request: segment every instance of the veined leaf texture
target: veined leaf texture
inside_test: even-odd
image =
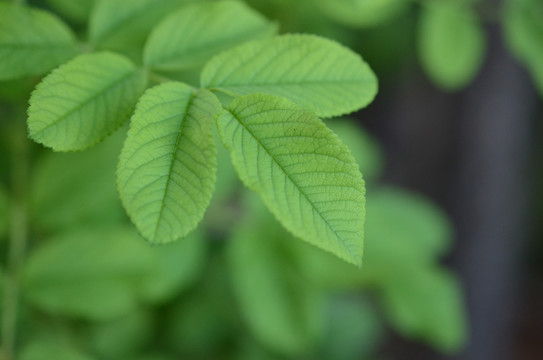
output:
[[[353,112],[369,104],[377,93],[377,80],[371,69],[358,54],[333,41],[311,35],[282,35],[271,39],[246,43],[216,56],[204,68],[201,78],[202,87],[219,90],[233,96],[245,95],[255,93],[264,93],[284,97],[314,112],[321,117],[331,117]]]
[[[348,149],[314,114],[287,100],[269,95],[256,94],[237,98],[231,103],[228,111],[218,119],[218,126],[222,140],[232,154],[232,161],[245,185],[259,194],[267,206],[284,226],[299,238],[331,252],[350,263],[361,265],[364,220],[365,188],[358,166]]]
[[[37,87],[30,99],[28,126],[30,137],[36,141],[57,151],[67,151],[82,150],[96,144],[121,126],[129,117],[146,84],[146,75],[138,69],[124,56],[107,52],[81,55],[50,73]]]
[[[130,129],[121,154],[117,173],[118,187],[122,201],[130,217],[144,237],[153,243],[164,243],[173,241],[184,236],[194,229],[202,217],[210,201],[214,188],[216,172],[216,151],[211,130],[215,116],[221,111],[220,102],[206,90],[197,91],[184,84],[172,82],[160,85],[147,91],[142,98],[132,119]]]

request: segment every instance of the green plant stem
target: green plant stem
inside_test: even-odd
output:
[[[7,271],[5,283],[2,324],[2,360],[13,360],[16,341],[17,325],[17,318],[19,298],[20,268],[24,257],[27,239],[27,198],[26,193],[28,177],[28,141],[24,124],[18,125],[14,130],[13,141],[11,202],[10,233],[7,264]],[[16,120],[22,120],[18,116]]]

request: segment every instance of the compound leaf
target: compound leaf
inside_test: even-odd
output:
[[[42,75],[74,56],[77,51],[75,37],[68,27],[55,16],[45,11],[9,3],[0,2],[0,80],[12,79],[30,75]]]
[[[259,92],[284,97],[315,112],[318,116],[325,117],[337,116],[357,110],[369,104],[373,99],[377,91],[377,80],[369,66],[354,52],[333,41],[311,35],[284,35],[265,40],[246,43],[216,56],[204,67],[201,78],[202,86],[224,92],[230,95],[244,95]]]
[[[28,125],[30,135],[35,141],[58,151],[84,150],[102,140],[122,125],[126,121],[146,84],[146,75],[123,56],[106,52],[81,55],[52,72],[40,83],[32,94],[30,101]]]
[[[235,1],[223,1],[214,3],[196,3],[184,7],[161,22],[152,32],[146,45],[144,53],[144,63],[154,69],[170,71],[181,70],[203,66],[212,56],[222,51],[247,41],[272,35],[276,30],[276,26],[268,21],[264,17],[241,2]]]
[[[419,49],[419,54],[424,69],[430,78],[443,88],[450,90],[455,90],[466,86],[478,72],[483,60],[485,48],[485,39],[482,27],[473,9],[454,2],[436,2],[425,6],[422,10],[418,33]]]
[[[255,94],[237,98],[230,104],[230,108],[218,120],[220,136],[226,147],[231,151],[232,161],[245,185],[259,194],[269,208],[285,227],[299,238],[324,249],[353,264],[361,265],[365,208],[365,188],[358,166],[346,146],[312,113],[287,100],[269,95]]]
[[[222,109],[220,104],[214,95],[205,90],[196,91],[183,83],[167,83],[148,90],[142,97],[131,120],[131,126],[120,157],[117,176],[118,189],[125,209],[143,236],[153,243],[167,243],[185,236],[197,226],[209,204],[214,187],[217,166],[216,161],[216,151],[212,133],[212,122]]]

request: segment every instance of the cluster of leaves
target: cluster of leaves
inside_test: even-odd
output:
[[[300,357],[346,359],[373,358],[383,331],[376,307],[382,310],[388,322],[406,336],[423,340],[445,352],[461,347],[465,334],[459,288],[453,276],[436,264],[436,259],[447,249],[450,230],[445,217],[421,198],[396,189],[374,187],[368,201],[366,260],[363,271],[347,262],[360,265],[366,194],[359,167],[369,182],[378,178],[382,158],[366,135],[350,123],[332,119],[325,125],[321,119],[352,112],[370,103],[378,89],[374,74],[358,55],[333,41],[310,35],[275,35],[278,26],[239,1],[139,0],[47,0],[48,4],[83,31],[77,35],[53,13],[0,0],[0,81],[8,80],[17,97],[25,97],[26,82],[17,78],[47,74],[31,95],[27,129],[34,140],[58,151],[87,150],[68,153],[45,153],[34,162],[29,193],[31,251],[22,268],[21,359],[147,359],[194,358],[273,359]],[[0,187],[0,238],[6,238],[7,192]],[[140,234],[153,243],[174,243],[150,248],[127,222],[117,194]],[[233,200],[240,190],[237,177],[266,204],[246,192],[240,207]],[[328,8],[339,18],[351,12],[347,2]],[[368,23],[389,17],[384,9],[381,17],[372,15]]]
[[[131,115],[130,128],[120,158],[117,174],[119,194],[128,213],[142,235],[153,243],[167,243],[183,237],[195,229],[204,214],[213,193],[217,165],[213,126],[215,122],[222,141],[231,152],[233,162],[243,182],[258,194],[285,227],[302,239],[328,250],[349,262],[361,265],[364,212],[364,186],[361,175],[349,151],[318,117],[338,116],[366,106],[375,96],[377,84],[374,74],[358,55],[332,41],[308,35],[273,36],[277,27],[239,1],[201,2],[182,6],[152,28],[141,52],[142,68],[138,67],[127,57],[110,50],[122,51],[127,44],[118,27],[125,19],[112,9],[116,1],[98,2],[90,19],[89,35],[92,43],[107,50],[79,55],[47,75],[32,94],[28,111],[28,127],[31,139],[58,151],[86,150],[122,126]],[[0,77],[6,78],[43,72],[73,56],[77,50],[75,36],[55,17],[41,10],[1,3],[4,43]],[[181,81],[167,80],[142,94],[151,78],[160,72],[180,72],[202,68],[199,90]],[[123,12],[141,11],[146,1],[123,4]],[[223,105],[214,93],[222,95]],[[154,2],[146,7],[159,8]],[[131,48],[126,54],[138,52]]]
[[[392,34],[388,29],[398,27],[397,33],[409,34],[414,26],[415,47],[421,66],[429,78],[442,89],[449,91],[459,90],[469,85],[478,73],[485,59],[486,51],[486,38],[485,23],[499,22],[505,40],[512,52],[525,66],[530,72],[539,91],[543,94],[542,37],[543,12],[540,0],[505,0],[501,8],[497,9],[492,2],[486,2],[478,0],[425,0],[421,1],[405,0],[309,0],[293,1],[255,0],[250,2],[266,12],[279,16],[294,31],[310,27],[313,32],[336,38],[353,47],[357,45],[364,36],[373,35],[380,44],[387,41],[400,49],[411,46],[411,40],[404,35]],[[418,11],[414,25],[411,21],[414,7]],[[361,31],[357,36],[353,36],[353,31]],[[385,58],[394,57],[390,53],[386,53]],[[405,56],[410,51],[404,51],[400,56]]]
[[[401,190],[376,185],[382,169],[382,156],[374,141],[349,121],[334,119],[328,124],[350,148],[367,179],[369,188],[365,264],[362,270],[295,238],[282,228],[254,194],[241,189],[234,168],[226,161],[219,167],[217,194],[204,221],[206,231],[198,230],[180,241],[158,247],[147,247],[125,217],[113,182],[117,155],[122,147],[123,133],[119,132],[89,151],[73,153],[45,153],[36,159],[29,191],[32,250],[24,264],[22,274],[21,359],[157,359],[190,358],[230,359],[281,359],[307,357],[318,359],[376,359],[375,351],[383,341],[385,322],[410,338],[423,340],[443,351],[452,351],[462,345],[465,335],[460,290],[453,276],[435,262],[449,247],[450,226],[439,210],[422,198]],[[227,213],[236,213],[236,221],[217,222],[215,216],[224,218]],[[218,147],[219,159],[228,159],[228,150]],[[243,202],[237,206],[231,202],[241,192]]]

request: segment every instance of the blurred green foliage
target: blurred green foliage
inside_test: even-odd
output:
[[[115,166],[127,128],[90,151],[79,153],[49,153],[29,143],[31,164],[29,190],[29,244],[21,275],[20,339],[17,350],[23,360],[57,359],[61,360],[110,359],[166,360],[171,359],[376,359],[389,327],[408,338],[422,341],[444,352],[455,352],[468,341],[461,287],[456,277],[439,262],[450,248],[453,231],[446,215],[428,200],[414,193],[380,184],[385,161],[377,141],[351,121],[333,119],[326,122],[350,148],[368,184],[365,255],[361,270],[299,240],[283,229],[255,197],[242,189],[224,147],[219,146],[217,192],[202,227],[183,241],[152,248],[133,230],[122,210],[115,187]],[[335,0],[257,0],[247,2],[281,24],[281,31],[306,31],[333,37],[364,54],[367,59],[380,59],[374,66],[387,74],[402,64],[420,58],[423,69],[436,84],[450,91],[470,85],[484,57],[483,19],[473,1],[436,1],[431,5],[462,8],[470,28],[450,19],[450,13],[435,15],[430,8],[405,0],[373,1]],[[35,3],[49,7],[76,24],[90,20],[89,38],[95,47],[115,48],[135,57],[154,24],[187,1],[163,0],[164,8],[153,1],[141,1],[138,12],[125,12],[121,1],[83,1],[49,0]],[[504,32],[512,51],[529,70],[538,86],[543,90],[543,8],[538,0],[509,0],[503,10]],[[24,107],[35,78],[0,82],[2,150],[0,157],[0,239],[7,238],[11,196],[7,160],[12,155],[7,140],[15,122],[23,122],[15,109]],[[464,62],[451,64],[450,52],[461,55]],[[177,76],[194,78],[196,74],[188,72]],[[0,248],[6,254],[8,246],[2,241]]]

